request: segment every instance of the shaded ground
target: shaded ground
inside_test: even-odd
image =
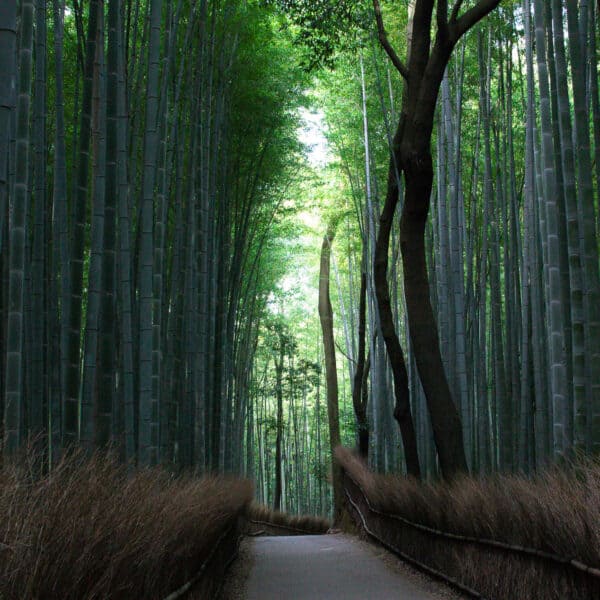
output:
[[[244,541],[240,551],[240,558],[232,567],[222,600],[327,600],[342,599],[347,600],[382,599],[430,600],[460,598],[452,592],[420,574],[383,550],[347,535],[324,535],[318,536],[270,537],[257,538]]]

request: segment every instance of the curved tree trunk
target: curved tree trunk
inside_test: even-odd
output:
[[[398,423],[401,432],[407,471],[409,475],[420,478],[420,470],[415,429],[410,407],[408,377],[404,356],[394,323],[387,277],[389,245],[390,236],[393,219],[398,200],[398,179],[395,160],[392,156],[390,162],[386,200],[380,218],[380,226],[375,248],[374,265],[374,282],[379,311],[381,331],[390,361],[393,375],[395,399],[394,417]]]
[[[366,460],[368,456],[369,438],[369,432],[366,413],[368,394],[363,396],[363,383],[365,379],[365,374],[367,371],[365,367],[365,340],[366,318],[366,275],[364,271],[361,274],[361,283],[359,304],[358,349],[356,367],[353,380],[352,397],[354,410],[357,423],[358,433],[358,446],[360,455]]]
[[[437,327],[431,303],[425,251],[425,228],[433,179],[433,171],[431,167],[431,155],[424,154],[422,163],[423,167],[406,173],[406,185],[405,202],[401,222],[401,243],[407,311],[411,338],[420,379],[425,393],[441,469],[444,477],[451,478],[467,469],[463,443],[462,427],[458,411],[452,397],[442,363]]]
[[[387,40],[379,0],[373,0],[380,42],[396,68],[406,81],[401,115],[393,146],[386,201],[381,220],[378,260],[375,267],[381,284],[381,273],[387,260],[386,227],[390,228],[395,207],[398,200],[398,176],[403,172],[406,180],[405,199],[401,221],[401,246],[409,327],[417,366],[425,394],[433,428],[435,442],[443,475],[448,479],[467,469],[460,418],[452,397],[442,363],[436,322],[431,304],[425,252],[425,227],[429,210],[433,179],[431,144],[433,125],[437,101],[445,70],[455,46],[461,37],[498,5],[500,0],[481,0],[461,14],[462,2],[455,3],[450,15],[446,0],[416,2],[405,66]],[[396,335],[392,320],[385,324],[392,329],[387,335],[386,346],[394,348],[393,339]],[[385,290],[381,289],[377,295],[381,310],[385,311]],[[394,368],[398,369],[399,356],[390,355]],[[432,29],[436,31],[432,41]]]

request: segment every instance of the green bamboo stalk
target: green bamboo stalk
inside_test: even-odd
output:
[[[5,226],[6,204],[8,197],[9,180],[8,173],[10,131],[12,115],[15,105],[16,67],[15,56],[17,20],[17,2],[3,2],[0,8],[0,78],[5,84],[0,87],[0,242],[4,233]]]
[[[27,233],[27,199],[29,180],[29,124],[31,92],[34,8],[33,0],[24,0],[21,4],[19,64],[19,82],[16,112],[17,116],[15,170],[14,190],[9,198],[10,209],[9,238],[9,277],[8,302],[7,347],[4,417],[4,453],[7,458],[14,457],[20,446],[23,421],[23,334],[24,330],[23,315],[23,299],[26,239]],[[10,61],[10,56],[4,60]]]
[[[67,352],[67,359],[63,400],[63,446],[72,446],[79,439],[80,409],[79,402],[80,380],[80,356],[83,292],[83,278],[85,247],[85,226],[87,218],[89,161],[94,65],[96,54],[96,40],[100,0],[91,0],[89,7],[88,29],[86,44],[84,88],[78,135],[79,144],[76,183],[76,194],[73,201],[73,212],[71,245],[70,250],[70,274],[69,287],[70,295],[67,324],[68,329]]]
[[[156,465],[158,459],[159,434],[158,427],[158,388],[154,389],[152,376],[153,370],[153,311],[154,207],[158,141],[158,117],[160,60],[160,45],[162,0],[151,0],[149,21],[150,33],[149,39],[146,90],[146,118],[144,142],[144,159],[142,201],[139,227],[140,231],[139,268],[139,373],[139,461],[142,466]]]

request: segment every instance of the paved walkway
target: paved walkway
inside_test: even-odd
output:
[[[322,535],[316,536],[273,537],[256,538],[253,542],[252,551],[254,562],[247,584],[247,600],[431,600],[435,597],[418,589],[417,585],[392,569],[374,555],[363,548],[361,544],[344,535]]]

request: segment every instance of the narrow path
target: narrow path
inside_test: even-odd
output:
[[[444,597],[425,590],[415,579],[390,566],[363,543],[347,535],[323,535],[319,536],[269,537],[254,539],[251,543],[252,564],[245,586],[245,591],[235,596],[241,600],[388,600],[431,600]]]

